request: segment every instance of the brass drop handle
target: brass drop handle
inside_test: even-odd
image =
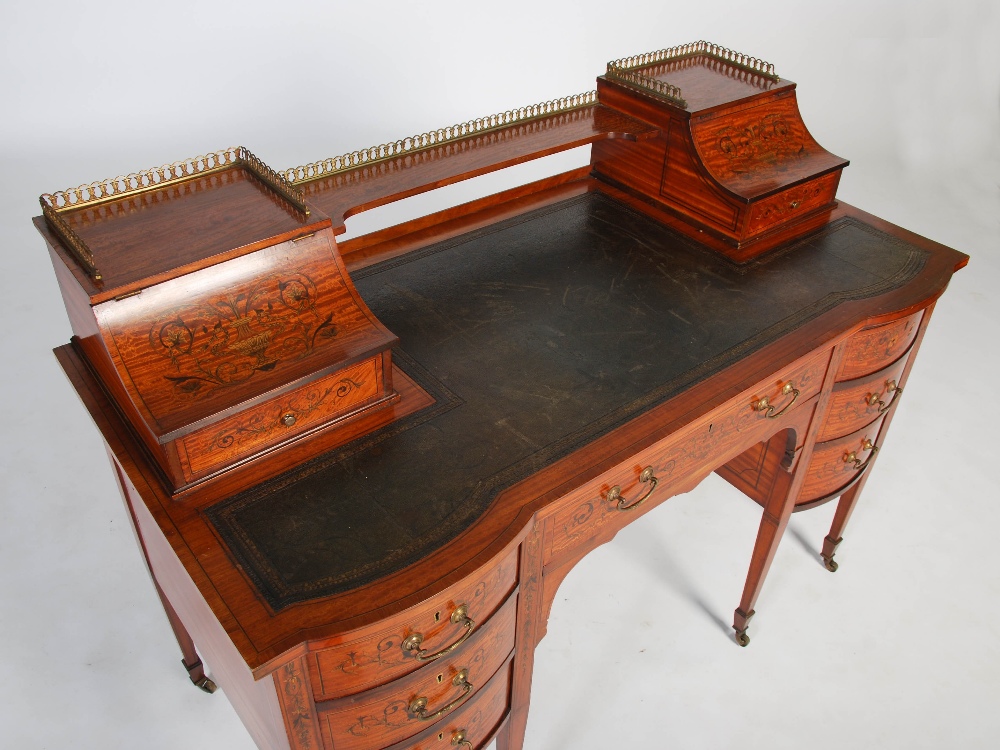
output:
[[[452,737],[451,742],[453,746],[473,748],[473,744],[467,738],[467,733],[465,729],[462,729],[455,732]]]
[[[884,414],[891,407],[902,393],[903,389],[897,385],[896,380],[892,379],[885,382],[885,391],[881,394],[871,393],[865,398],[869,406],[878,406],[878,414]],[[893,393],[892,397],[888,403],[882,401],[883,396],[889,393]]]
[[[850,451],[843,456],[843,461],[849,464],[853,463],[855,470],[859,471],[865,469],[879,449],[878,447],[874,445],[870,439],[865,438],[862,444],[862,450],[871,451],[864,461],[857,457],[857,451]]]
[[[649,483],[649,488],[639,499],[628,505],[626,498],[621,495],[621,487],[618,485],[613,486],[606,494],[607,502],[616,503],[616,509],[622,511],[628,511],[638,507],[652,494],[658,483],[651,466],[647,466],[641,473],[639,479],[639,483]]]
[[[424,721],[434,720],[456,708],[467,700],[473,689],[473,685],[468,682],[468,669],[463,667],[455,676],[452,681],[453,685],[464,688],[462,694],[455,700],[433,713],[428,713],[427,705],[428,699],[424,696],[415,698],[409,703],[408,713],[419,720]]]
[[[452,644],[433,654],[428,654],[426,649],[420,648],[425,636],[421,633],[413,633],[402,641],[401,646],[405,652],[413,653],[417,661],[432,661],[452,652],[464,643],[472,634],[477,624],[468,615],[468,605],[463,603],[454,610],[449,619],[452,624],[464,624],[466,629],[463,635]]]
[[[800,393],[798,389],[795,388],[793,383],[790,381],[785,383],[781,390],[780,394],[784,396],[792,394],[791,400],[779,411],[775,412],[775,407],[766,396],[753,403],[753,409],[758,412],[764,412],[765,418],[774,419],[780,417],[795,403]]]

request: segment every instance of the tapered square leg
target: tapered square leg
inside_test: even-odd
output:
[[[149,561],[145,543],[136,521],[128,486],[117,462],[109,449],[109,455],[134,534],[153,584],[172,630],[182,653],[181,662],[194,685],[208,694],[216,692],[217,686],[207,675],[192,638],[183,624],[157,580]]]
[[[750,621],[755,613],[754,607],[794,506],[794,497],[790,491],[792,484],[792,475],[782,471],[778,476],[771,491],[761,521],[740,606],[735,610],[733,626],[737,643],[741,646],[747,646],[750,640],[746,632]]]
[[[840,566],[833,558],[839,545],[843,540],[843,533],[859,498],[867,477],[867,472],[864,476],[840,497],[829,534],[824,539],[821,555],[825,566],[830,572],[836,572]]]
[[[733,626],[737,643],[741,646],[748,646],[750,639],[746,632],[750,621],[755,613],[754,608],[779,544],[794,508],[812,452],[812,442],[806,441],[800,442],[797,437],[793,444],[802,445],[801,450],[792,452],[789,466],[780,467],[763,502],[764,508],[740,605],[735,611]],[[790,419],[787,429],[792,431],[792,437],[805,435],[816,411],[816,403],[810,408],[804,408]]]

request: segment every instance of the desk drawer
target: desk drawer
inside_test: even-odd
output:
[[[891,365],[869,376],[836,384],[832,392],[826,417],[817,438],[820,442],[832,440],[849,434],[869,424],[892,407],[903,391],[897,387],[908,357],[906,354]]]
[[[879,371],[896,360],[909,348],[917,334],[923,310],[914,314],[889,323],[862,330],[848,339],[846,350],[836,376],[837,381],[850,380]]]
[[[383,396],[382,357],[376,357],[319,379],[305,386],[267,401],[261,405],[192,433],[178,441],[178,452],[186,478],[190,480],[271,446],[291,439],[322,424],[344,416]]]
[[[849,485],[864,469],[876,450],[882,423],[884,416],[867,426],[847,436],[835,440],[819,443],[815,447],[798,501],[799,504],[819,499],[833,494]]]
[[[499,669],[513,650],[515,630],[517,596],[512,594],[493,618],[458,651],[388,685],[352,697],[316,704],[325,743],[338,750],[368,750],[387,747],[421,732],[468,703]]]
[[[488,739],[493,736],[509,709],[510,683],[513,661],[512,656],[479,692],[464,705],[439,725],[415,737],[393,746],[387,750],[453,750],[457,748],[484,748]]]
[[[463,606],[474,633],[484,627],[497,608],[514,590],[517,571],[517,548],[493,564],[487,565],[479,573],[457,584],[425,604],[402,613],[395,621],[381,622],[378,627],[357,632],[342,643],[318,650],[312,655],[313,683],[317,692],[316,700],[339,697],[371,688],[402,676],[434,661],[419,660],[415,655],[422,649],[430,656],[450,648],[468,636],[469,625],[460,617]],[[415,644],[417,634],[420,641],[419,648],[406,648]]]
[[[811,211],[829,205],[833,202],[840,176],[839,171],[824,176],[804,184],[793,187],[753,204],[751,210],[744,237],[752,237],[767,230],[792,221],[806,215]]]
[[[782,419],[797,406],[807,402],[820,392],[831,352],[826,350],[804,363],[796,365],[734,398],[705,416],[569,495],[555,505],[546,521],[548,542],[544,557],[545,565],[598,536],[612,534],[636,517],[630,511],[640,506],[653,492],[664,493],[672,487],[708,474],[721,464],[781,429]]]

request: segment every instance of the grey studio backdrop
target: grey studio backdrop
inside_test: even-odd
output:
[[[43,243],[30,224],[40,194],[241,143],[279,169],[591,88],[608,60],[703,38],[774,62],[778,73],[796,81],[803,118],[821,145],[849,160],[839,198],[973,256],[937,308],[892,432],[838,554],[840,572],[828,574],[817,558],[835,506],[794,516],[761,597],[749,649],[735,646],[729,626],[743,583],[761,510],[716,477],[665,504],[582,561],[561,587],[537,659],[526,747],[536,750],[610,748],[994,748],[1000,725],[1000,574],[995,552],[1000,506],[996,482],[1000,177],[1000,16],[996,2],[718,2],[536,2],[498,4],[356,3],[4,3],[0,12],[0,151],[3,199],[0,480],[0,746],[15,748],[252,748],[252,743],[223,695],[206,696],[188,683],[177,648],[143,567],[99,437],[50,353],[71,334]],[[586,162],[586,153],[573,152],[347,222],[355,233]]]

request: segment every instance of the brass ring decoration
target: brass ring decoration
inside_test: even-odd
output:
[[[451,741],[451,745],[455,746],[473,748],[473,744],[467,738],[467,733],[465,729],[460,729],[453,734]]]
[[[765,412],[764,417],[770,419],[775,419],[783,415],[796,401],[800,393],[798,389],[795,388],[793,383],[790,381],[785,383],[780,392],[781,395],[786,395],[792,394],[791,400],[779,411],[775,411],[776,407],[771,403],[768,397],[764,397],[753,403],[752,408],[758,412]]]
[[[441,650],[429,655],[426,650],[421,648],[424,637],[422,633],[413,633],[401,642],[402,649],[406,652],[413,653],[417,661],[432,661],[452,652],[465,642],[472,634],[477,624],[468,615],[468,605],[463,603],[454,610],[450,617],[450,622],[454,624],[463,624],[466,629],[465,633],[455,642]]]
[[[877,445],[876,447],[869,438],[865,438],[862,444],[862,450],[870,451],[868,457],[863,461],[857,457],[857,451],[850,451],[843,456],[843,461],[849,464],[854,463],[853,467],[857,472],[865,469],[879,449]]]
[[[903,389],[897,385],[896,380],[886,380],[885,386],[885,390],[883,394],[870,393],[866,398],[866,403],[870,406],[878,406],[878,413],[883,414],[891,408],[901,394],[902,395]],[[893,393],[892,397],[887,404],[883,401],[884,394]]]
[[[640,506],[652,493],[655,489],[658,483],[651,466],[647,466],[640,475],[639,480],[640,483],[650,483],[649,489],[637,500],[629,504],[626,499],[622,495],[620,486],[616,485],[609,490],[606,495],[607,502],[616,503],[616,509],[622,511],[627,511],[632,510]]]
[[[427,705],[428,700],[424,695],[412,700],[408,708],[408,713],[419,720],[424,721],[434,720],[456,708],[467,700],[473,689],[473,685],[468,682],[468,669],[463,667],[455,676],[452,681],[453,685],[464,688],[462,694],[455,700],[433,713],[428,713]]]

